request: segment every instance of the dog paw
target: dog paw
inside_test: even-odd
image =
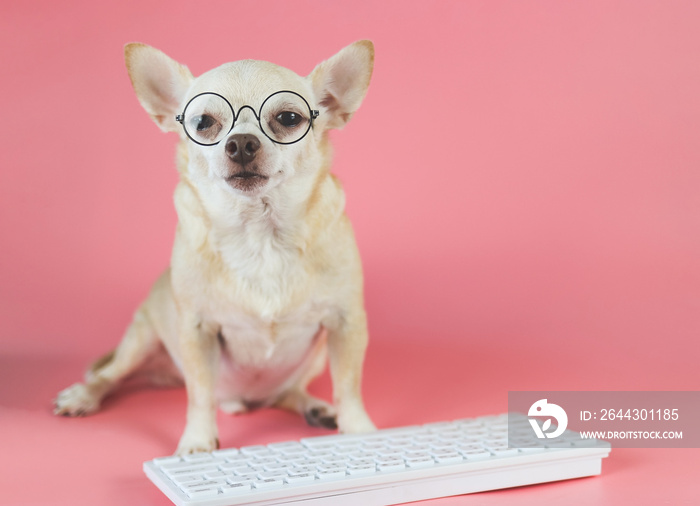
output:
[[[54,402],[54,414],[62,416],[85,416],[95,412],[99,409],[100,403],[100,398],[90,391],[90,390],[84,383],[77,383],[60,392]]]
[[[214,437],[200,436],[192,436],[184,433],[180,441],[175,454],[180,456],[203,452],[210,452],[219,448],[220,447],[218,438]]]
[[[242,414],[248,412],[248,408],[246,404],[241,401],[237,400],[228,400],[226,401],[221,401],[219,404],[219,408],[225,413],[231,415],[235,415]]]
[[[333,407],[324,403],[323,405],[314,406],[304,412],[304,417],[309,426],[320,427],[334,430],[338,428],[337,419],[337,415]]]
[[[339,431],[342,433],[361,433],[372,432],[376,430],[376,428],[366,413],[362,410],[351,414],[345,413],[340,415],[338,418]]]

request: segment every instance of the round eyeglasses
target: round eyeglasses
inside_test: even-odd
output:
[[[307,101],[296,92],[284,90],[273,93],[264,100],[257,113],[250,105],[242,105],[236,113],[230,102],[220,94],[212,92],[199,93],[187,103],[182,114],[176,116],[176,121],[181,123],[187,136],[195,143],[205,146],[216,145],[230,133],[243,110],[247,108],[252,111],[259,124],[261,130],[272,142],[285,145],[297,142],[307,134],[319,112],[311,109]]]

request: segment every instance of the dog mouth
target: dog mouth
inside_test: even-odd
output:
[[[244,171],[232,175],[227,177],[227,180],[247,180],[252,179],[259,178],[267,181],[268,177],[258,173],[249,171]]]
[[[260,187],[266,184],[268,177],[259,173],[250,171],[242,171],[225,177],[228,184],[237,189],[244,191],[250,191]]]

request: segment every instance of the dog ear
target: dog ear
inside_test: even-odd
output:
[[[353,43],[346,47],[329,59],[319,64],[309,75],[315,94],[319,101],[320,113],[319,122],[323,121],[325,128],[341,128],[348,122],[363,100],[368,88],[373,69],[374,53],[374,47],[372,41],[364,40]]]
[[[160,51],[150,46],[139,43],[130,43],[125,46],[125,63],[135,92],[140,103],[161,129],[166,132],[179,131],[179,125],[175,120],[175,115],[181,113],[178,109],[193,79],[192,75],[188,68],[178,63]]]

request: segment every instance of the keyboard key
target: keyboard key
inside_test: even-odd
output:
[[[499,447],[495,447],[489,448],[490,452],[494,455],[499,456],[511,456],[519,454],[517,448],[510,448],[506,446]]]
[[[304,484],[313,482],[317,479],[314,473],[302,473],[298,474],[289,476],[284,480],[291,485]]]
[[[252,460],[249,461],[248,465],[251,467],[255,468],[256,466],[260,466],[262,467],[267,465],[274,464],[278,462],[276,459],[267,457],[268,458],[256,458]]]
[[[179,476],[196,475],[202,475],[208,472],[216,471],[219,469],[215,466],[196,466],[192,467],[184,468],[173,470],[164,470],[165,474],[169,476],[172,479]]]
[[[420,436],[415,438],[415,441],[422,444],[430,444],[439,442],[439,438],[433,435],[427,435],[425,436]]]
[[[382,472],[393,472],[403,470],[406,466],[403,460],[390,460],[377,463],[377,469]]]
[[[440,434],[439,439],[442,441],[453,443],[463,438],[463,435],[460,433],[444,433]]]
[[[370,464],[355,465],[347,467],[347,474],[354,476],[364,476],[374,474],[377,472],[376,464],[372,463]]]
[[[507,436],[502,438],[491,438],[485,439],[482,444],[486,447],[500,447],[504,446],[507,447],[508,445],[508,440]]]
[[[383,457],[402,458],[403,454],[405,453],[398,449],[385,448],[387,449],[377,451],[376,454],[381,457]]]
[[[364,460],[369,458],[370,459],[374,457],[376,453],[365,451],[358,451],[360,452],[356,452],[349,454],[350,459],[357,460]]]
[[[322,471],[340,471],[340,470],[344,471],[346,468],[346,464],[344,463],[330,463],[328,464],[321,464],[317,466],[317,470]]]
[[[428,451],[430,449],[430,445],[424,445],[414,444],[403,449],[407,453],[424,452]]]
[[[229,457],[224,460],[226,461],[217,465],[221,466],[225,466],[230,468],[238,466],[242,466],[246,465],[250,458],[242,455],[237,455],[235,456]]]
[[[222,459],[208,459],[210,460],[197,462],[184,461],[168,463],[161,466],[162,469],[170,470],[187,469],[195,469],[205,467],[217,466],[226,462]]]
[[[203,487],[190,490],[186,492],[189,498],[195,499],[204,498],[216,497],[219,493],[219,489],[215,485],[210,487]]]
[[[431,467],[435,465],[435,460],[429,456],[424,457],[410,458],[405,461],[407,466],[410,468],[417,468],[415,469],[422,468]]]
[[[256,489],[263,490],[268,490],[272,489],[281,488],[284,484],[284,478],[267,478],[265,479],[259,479],[253,481],[253,485]]]
[[[286,471],[290,475],[297,475],[301,474],[314,473],[316,469],[315,466],[300,466],[296,467],[296,466]]]
[[[227,476],[226,479],[227,484],[234,485],[252,485],[253,481],[254,480],[249,477],[243,476]]]
[[[601,442],[599,440],[595,439],[582,439],[580,438],[577,440],[572,441],[572,445],[575,447],[579,448],[588,447],[594,447],[599,446]]]
[[[464,458],[470,461],[482,460],[487,459],[491,457],[491,453],[485,449],[475,450],[462,451],[460,452]]]
[[[429,446],[431,446],[431,450],[450,450],[454,448],[455,444],[450,442],[438,441],[440,442],[433,443]]]
[[[271,451],[267,446],[261,445],[254,445],[250,446],[240,447],[240,452],[245,455],[256,455],[260,453],[265,454]]]
[[[173,482],[179,485],[197,483],[201,483],[210,478],[206,477],[202,477],[202,475],[186,475],[184,476],[179,476],[172,479]]]
[[[263,466],[266,471],[271,471],[276,470],[287,469],[292,467],[294,466],[288,463],[274,462],[273,463],[267,464]]]
[[[229,472],[223,471],[211,471],[209,472],[204,473],[204,477],[208,479],[214,479],[225,478],[233,473]]]
[[[354,467],[371,466],[375,466],[376,464],[374,460],[375,459],[363,459],[361,460],[356,460],[350,461],[347,465],[347,467]]]
[[[349,456],[349,455],[359,451],[361,447],[359,445],[357,446],[337,447],[334,451],[335,455]]]
[[[456,449],[459,451],[480,451],[484,449],[484,447],[480,444],[459,444],[461,445],[457,445]]]
[[[187,462],[196,462],[194,463],[210,460],[208,461],[215,459],[211,453],[194,453],[187,455],[183,456],[182,459]]]
[[[322,459],[321,460],[325,463],[344,463],[348,461],[349,459],[348,457],[341,455],[335,455],[335,454]]]
[[[340,470],[340,469],[335,470],[332,469],[328,470],[317,471],[316,474],[317,478],[322,481],[326,480],[330,480],[342,478],[346,476],[346,472],[345,469]]]
[[[293,464],[293,463],[301,461],[306,459],[305,455],[300,453],[298,454],[291,453],[287,454],[283,454],[277,457],[277,461],[281,463]]]
[[[235,484],[224,485],[219,488],[224,496],[228,496],[242,494],[247,493],[251,491],[251,483],[233,483]]]
[[[255,469],[251,467],[240,467],[233,470],[233,472],[238,476],[256,476],[258,471],[258,470]]]
[[[200,482],[190,483],[181,484],[180,487],[182,491],[188,492],[188,491],[202,488],[207,487],[216,487],[227,484],[226,480],[221,479],[219,480],[208,480]]]
[[[450,463],[458,463],[464,460],[462,456],[458,452],[445,450],[446,451],[433,452],[433,456],[436,461],[441,464]]]
[[[546,443],[546,447],[549,448],[571,448],[572,446],[571,442],[569,441],[552,441]]]
[[[288,476],[287,472],[278,470],[276,471],[266,471],[258,472],[257,474],[257,478],[261,479],[276,478],[284,479]]]
[[[321,443],[323,444],[319,444],[312,446],[314,452],[321,452],[321,453],[325,452],[327,453],[332,451],[335,445],[327,443]]]
[[[322,463],[322,459],[318,459],[306,458],[306,459],[295,462],[295,465],[302,466],[314,466],[318,465]]]
[[[239,450],[234,448],[229,448],[231,449],[224,449],[216,450],[212,452],[212,456],[225,459],[238,456],[240,455],[240,451]]]
[[[269,449],[283,453],[296,453],[300,451],[305,451],[308,449],[303,445],[296,441],[288,441],[286,442],[274,443],[267,445]]]

